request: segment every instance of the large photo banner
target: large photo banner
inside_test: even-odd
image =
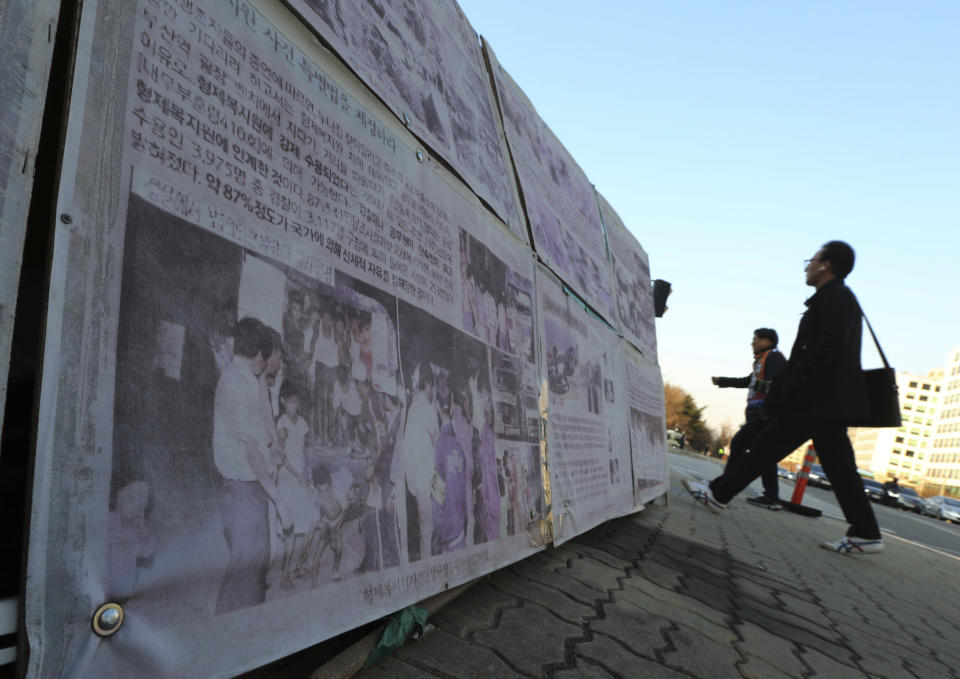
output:
[[[629,408],[629,425],[635,502],[638,507],[666,492],[669,486],[666,439],[664,394],[661,373],[658,366],[625,342],[623,342],[626,371],[627,400]]]
[[[538,114],[529,100],[511,76],[501,67],[489,45],[485,43],[484,48],[495,82],[507,141],[517,172],[536,249],[541,258],[558,276],[610,322],[616,326],[615,303],[604,234],[593,185],[571,155]]]
[[[507,162],[503,136],[477,35],[455,1],[417,3],[401,0],[379,0],[375,2],[343,2],[339,0],[287,0],[303,18],[415,134],[449,162],[477,194],[487,202],[516,236],[526,241],[526,228],[520,212],[512,170]]]
[[[564,291],[559,281],[545,267],[538,267],[537,284],[543,379],[547,388],[546,434],[552,496],[554,543],[559,544],[607,520],[634,511],[634,494],[631,487],[631,462],[629,442],[627,399],[622,341],[615,332]]]
[[[648,256],[638,241],[626,227],[616,212],[605,198],[598,192],[597,197],[608,243],[616,295],[616,305],[620,331],[650,362],[657,363],[655,317]]]
[[[90,100],[115,91],[121,147],[113,186],[85,191],[111,130],[97,124],[98,107],[71,111],[69,142],[82,149],[75,173],[64,177],[63,211],[78,214],[78,232],[63,231],[55,246],[54,293],[46,360],[45,386],[40,428],[51,433],[38,444],[37,498],[56,498],[33,516],[27,609],[31,643],[30,676],[233,676],[523,558],[541,548],[545,514],[537,384],[534,267],[529,251],[455,178],[417,151],[409,134],[328,54],[310,46],[307,31],[274,5],[262,10],[242,0],[208,6],[142,0],[88,8],[121,19],[94,37],[130,51],[127,79],[92,65],[78,76]],[[120,602],[126,612],[122,633],[101,641],[89,626],[93,610],[104,601]]]

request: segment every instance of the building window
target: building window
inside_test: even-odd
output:
[[[895,442],[898,443],[903,443],[904,439],[904,437],[901,437],[899,436],[895,438]],[[894,450],[894,452],[898,452],[900,451]]]
[[[922,389],[925,390],[930,390],[931,386],[930,384],[926,383],[925,382],[922,386]]]
[[[918,386],[918,382],[914,381],[910,381],[908,386],[911,388],[915,388]]]
[[[907,450],[906,452],[906,456],[909,457],[914,457],[915,455],[915,451],[911,450]]]

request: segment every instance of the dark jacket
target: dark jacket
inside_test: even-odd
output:
[[[748,376],[740,378],[719,377],[717,383],[720,388],[731,387],[749,389],[747,397],[748,404],[745,413],[746,420],[749,421],[762,415],[762,408],[773,380],[777,379],[786,370],[787,360],[775,346],[755,354],[753,370]]]
[[[860,307],[852,291],[840,279],[834,279],[823,286],[805,302],[807,309],[802,317],[785,373],[774,384],[764,407],[767,413],[846,422],[864,418],[869,415],[869,406],[860,363],[862,324]]]

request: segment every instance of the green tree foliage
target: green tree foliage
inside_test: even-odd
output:
[[[703,413],[707,406],[698,406],[694,398],[682,388],[667,382],[664,384],[665,400],[666,422],[667,428],[679,431],[685,435],[687,443],[692,449],[701,450],[713,444],[714,433],[708,426],[703,418]]]

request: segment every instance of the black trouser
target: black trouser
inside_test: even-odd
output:
[[[751,454],[753,441],[757,434],[765,428],[769,421],[754,417],[746,422],[733,437],[730,444],[730,452],[726,467],[735,468],[743,463],[747,455]],[[768,499],[779,500],[779,485],[777,471],[777,464],[774,462],[767,465],[760,474],[764,490],[764,494]]]
[[[841,423],[815,419],[779,416],[773,418],[753,438],[750,454],[744,455],[741,462],[732,467],[728,465],[722,475],[710,482],[710,487],[717,502],[727,503],[770,465],[778,462],[807,440],[812,439],[821,464],[831,484],[838,502],[850,527],[846,534],[866,539],[880,539],[879,528],[870,503],[865,494],[862,480],[857,471],[854,452],[846,433],[846,427]]]

